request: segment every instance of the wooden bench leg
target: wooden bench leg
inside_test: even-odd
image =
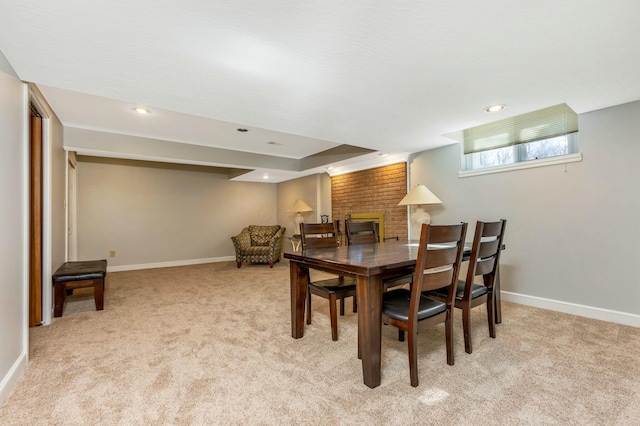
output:
[[[54,294],[55,292],[54,317],[61,317],[63,310],[66,297],[66,291],[65,287],[66,283],[64,282],[56,282],[55,285]]]
[[[94,280],[94,297],[96,308],[96,310],[103,310],[104,292],[104,279],[98,279]]]
[[[65,303],[67,295],[70,295],[73,289],[66,289],[67,282],[56,282],[54,289],[55,297],[54,310],[54,317],[61,317],[63,313]],[[78,286],[75,282],[68,283],[73,287],[75,284],[78,288],[87,287],[93,287],[96,310],[99,311],[104,309],[104,295],[105,279],[94,279],[96,280],[88,281],[92,285],[82,285]]]
[[[104,310],[104,293],[106,282],[106,278],[107,260],[97,260],[95,261],[78,261],[66,262],[52,275],[52,279],[54,286],[54,317],[62,317],[66,298],[72,294],[74,289],[91,287],[94,291],[94,299],[96,310]]]

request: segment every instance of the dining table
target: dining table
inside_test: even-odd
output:
[[[290,270],[291,314],[291,332],[293,338],[298,339],[304,337],[304,317],[310,268],[355,279],[356,287],[358,326],[358,352],[362,362],[364,384],[371,388],[379,386],[381,382],[381,333],[382,329],[381,316],[383,286],[382,282],[386,279],[408,274],[414,271],[419,246],[417,241],[388,241],[375,244],[343,245],[330,248],[298,250],[285,250],[283,256],[289,260]],[[499,275],[496,275],[494,286],[496,323],[501,323],[500,292]],[[471,243],[467,242],[464,248],[463,261],[468,260],[471,252]]]

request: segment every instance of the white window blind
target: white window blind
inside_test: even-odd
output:
[[[578,131],[578,115],[569,107],[565,103],[502,120],[463,130],[463,139],[464,155],[547,139],[570,134]]]

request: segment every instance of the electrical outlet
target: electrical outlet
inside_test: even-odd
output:
[[[114,250],[110,250],[109,255],[109,257],[116,257],[116,251]]]

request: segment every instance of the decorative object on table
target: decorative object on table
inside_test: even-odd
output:
[[[295,230],[295,234],[300,234],[300,225],[304,220],[302,213],[310,212],[314,210],[306,203],[302,199],[297,199],[292,206],[289,212],[295,212],[296,214],[294,221],[296,225]]]
[[[286,228],[276,225],[269,225],[265,226],[257,225],[250,225],[242,230],[238,235],[231,237],[235,247],[237,267],[240,268],[243,262],[256,263],[268,263],[271,269],[275,262],[279,262],[281,256],[283,239]]]
[[[338,341],[338,335],[336,305],[336,301],[340,299],[340,315],[344,315],[344,298],[353,296],[353,312],[357,312],[356,289],[356,284],[354,278],[346,278],[342,276],[336,276],[331,278],[314,281],[309,280],[307,286],[307,324],[311,324],[311,294],[319,296],[329,300],[329,305],[332,341]],[[303,223],[301,229],[301,234],[303,250],[309,249],[330,248],[339,246],[336,223]]]
[[[462,310],[465,351],[470,354],[472,353],[471,335],[471,308],[486,304],[487,309],[489,333],[491,338],[495,338],[495,311],[496,307],[494,291],[494,285],[498,274],[499,261],[506,224],[506,219],[494,222],[477,221],[467,272],[466,280],[459,280],[454,302],[455,307]],[[446,287],[426,293],[428,297],[445,302],[448,296]],[[482,276],[483,284],[474,283],[476,276]]]
[[[430,216],[422,206],[430,204],[442,204],[442,201],[427,188],[423,185],[419,184],[412,188],[408,194],[397,204],[401,206],[409,206],[414,205],[416,208],[411,216],[413,221],[419,224],[430,224]]]

